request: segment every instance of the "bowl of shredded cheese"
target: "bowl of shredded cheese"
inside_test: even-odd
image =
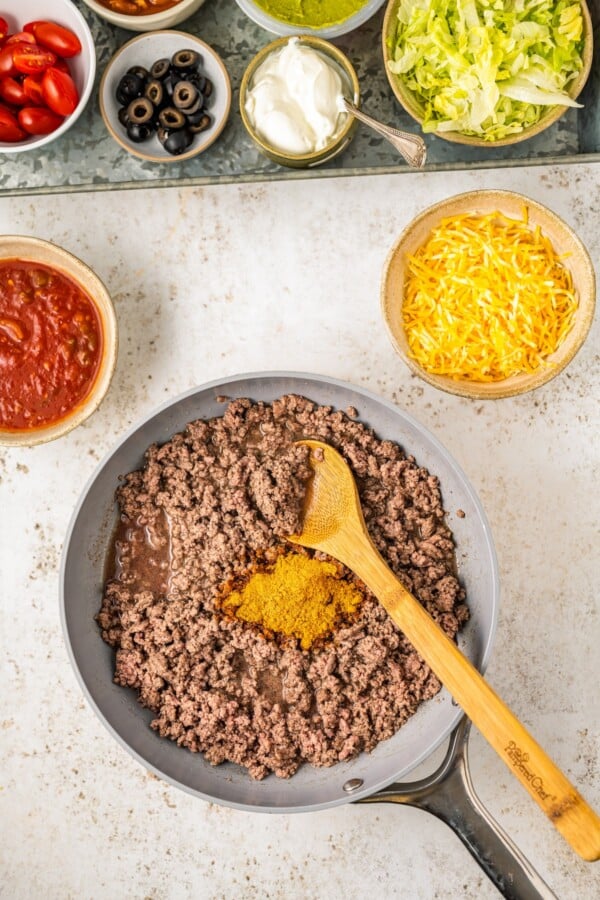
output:
[[[571,228],[547,207],[520,194],[496,190],[483,190],[453,196],[425,210],[410,223],[392,248],[385,263],[381,291],[382,312],[393,344],[410,369],[431,385],[464,397],[497,399],[524,393],[547,383],[567,366],[584,342],[591,325],[595,304],[595,272],[587,249]]]

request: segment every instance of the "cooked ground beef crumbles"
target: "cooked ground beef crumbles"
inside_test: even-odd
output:
[[[392,441],[378,439],[370,429],[344,412],[317,405],[298,395],[286,395],[270,404],[243,399],[229,402],[222,417],[192,422],[163,446],[150,446],[142,469],[126,475],[116,493],[122,521],[116,545],[114,576],[107,582],[98,619],[103,638],[116,650],[115,682],[138,690],[141,703],[155,713],[152,728],[190,750],[201,752],[213,764],[231,761],[247,768],[252,778],[290,777],[303,762],[326,767],[372,749],[395,733],[425,699],[435,696],[441,685],[364,585],[365,598],[352,621],[342,622],[329,637],[303,651],[295,638],[264,635],[255,625],[221,614],[218,601],[220,587],[250,570],[258,561],[277,557],[285,535],[300,531],[302,502],[310,470],[307,448],[293,443],[303,437],[326,441],[342,453],[354,472],[368,529],[384,559],[452,638],[468,617],[463,590],[457,580],[452,535],[445,523],[438,480]]]

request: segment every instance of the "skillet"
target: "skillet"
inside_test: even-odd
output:
[[[152,442],[163,443],[193,420],[221,415],[226,407],[221,398],[245,397],[269,402],[286,393],[299,393],[317,403],[343,409],[355,407],[361,422],[373,427],[379,437],[393,440],[440,479],[444,509],[455,538],[459,578],[466,589],[471,618],[459,636],[459,647],[483,673],[489,658],[498,618],[499,585],[497,561],[489,525],[479,501],[462,470],[441,444],[410,415],[365,389],[329,377],[291,372],[264,372],[223,378],[193,389],[164,404],[128,431],[98,466],[84,490],[71,519],[61,561],[60,590],[61,619],[68,653],[81,687],[96,714],[115,739],[147,769],[173,785],[199,798],[243,810],[277,813],[314,811],[355,801],[387,800],[421,806],[449,822],[494,882],[501,886],[502,879],[494,876],[494,865],[481,859],[492,845],[509,844],[481,807],[476,814],[477,824],[488,821],[484,849],[471,846],[443,809],[445,803],[424,802],[440,782],[458,773],[461,794],[469,793],[465,738],[467,730],[462,715],[445,689],[421,707],[394,737],[378,745],[373,752],[322,770],[305,765],[289,781],[270,776],[259,782],[251,780],[244,770],[230,763],[213,768],[201,755],[191,753],[162,738],[148,726],[154,715],[140,706],[135,692],[113,684],[114,651],[102,641],[94,617],[100,607],[108,546],[118,517],[114,495],[120,476],[142,465],[145,450]],[[453,733],[447,758],[434,778],[402,790],[402,779],[436,750]],[[513,846],[505,852],[518,869],[526,870],[526,862]],[[454,796],[455,806],[463,802]],[[461,508],[464,518],[455,514]]]

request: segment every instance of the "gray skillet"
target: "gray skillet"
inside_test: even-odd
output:
[[[402,796],[400,781],[439,747],[460,724],[461,713],[445,690],[423,705],[393,738],[379,745],[373,752],[324,770],[305,766],[288,781],[271,776],[260,782],[253,781],[239,767],[228,763],[214,768],[199,754],[193,754],[158,736],[149,726],[153,714],[139,706],[135,693],[112,683],[113,651],[101,640],[94,618],[100,604],[107,550],[117,516],[114,496],[119,476],[142,465],[145,448],[154,442],[163,443],[192,420],[223,414],[223,396],[271,401],[286,393],[299,393],[318,403],[341,409],[356,407],[360,420],[374,428],[378,436],[396,441],[440,479],[445,510],[456,540],[459,575],[465,587],[472,617],[458,640],[461,648],[482,672],[489,658],[498,616],[499,586],[497,562],[489,525],[477,496],[459,466],[437,440],[409,415],[364,389],[323,376],[274,372],[235,376],[208,383],[165,404],[131,429],[102,461],[83,492],[72,517],[65,542],[61,566],[61,616],[68,652],[81,687],[95,712],[114,737],[141,764],[161,778],[199,798],[243,810],[284,813],[314,811],[359,800],[372,801],[390,785],[395,786],[380,798],[422,805],[418,796]],[[449,756],[460,763],[464,733],[461,729],[453,735]],[[525,860],[517,860],[509,850],[509,858],[525,872]],[[487,874],[501,885],[488,864]],[[468,847],[481,864],[476,848]],[[455,514],[461,508],[464,518]]]

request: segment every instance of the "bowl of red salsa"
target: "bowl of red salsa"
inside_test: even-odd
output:
[[[138,32],[167,29],[179,24],[187,19],[201,7],[205,0],[84,0],[85,4],[96,14],[119,27]]]
[[[117,357],[117,327],[114,309],[109,293],[100,279],[87,265],[67,251],[49,242],[33,237],[0,235],[0,444],[18,446],[33,445],[61,437],[88,418],[98,407],[109,387]]]

